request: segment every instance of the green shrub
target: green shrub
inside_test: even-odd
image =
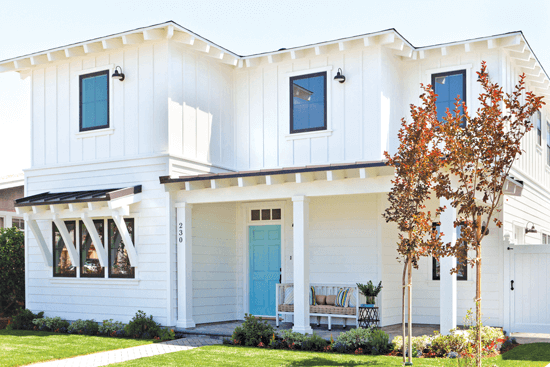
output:
[[[175,339],[175,333],[173,329],[165,328],[161,328],[156,339],[160,340],[161,341],[171,340]]]
[[[366,352],[371,354],[376,355],[386,354],[389,350],[389,335],[385,332],[379,329],[373,329],[370,334],[368,338],[368,346]]]
[[[79,319],[70,324],[67,330],[69,334],[92,335],[98,335],[99,325],[93,320],[83,320]]]
[[[53,332],[66,333],[70,325],[68,321],[64,320],[59,317],[54,317],[52,318],[48,317],[40,318],[33,320],[37,330],[42,331],[49,331]]]
[[[283,330],[280,334],[284,342],[288,345],[296,344],[300,344],[306,340],[306,335],[297,332],[293,332],[293,331],[289,329],[287,330]]]
[[[35,325],[32,320],[44,318],[44,312],[40,312],[36,314],[27,309],[22,309],[22,308],[18,310],[17,314],[13,316],[11,321],[9,325],[8,324],[8,329],[21,330],[30,330],[34,329]]]
[[[311,349],[308,350],[317,351],[323,351],[329,344],[329,342],[324,339],[320,336],[314,333],[309,337],[309,341],[311,344]]]
[[[10,228],[0,228],[0,315],[13,315],[25,302],[25,265],[24,242],[24,232],[20,231],[14,227]]]
[[[266,321],[262,321],[261,317],[257,319],[252,315],[245,315],[245,322],[240,326],[235,328],[232,337],[235,343],[247,346],[257,346],[261,343],[267,346],[272,338],[275,329]]]
[[[359,348],[363,349],[368,348],[369,344],[368,344],[372,331],[371,329],[356,328],[340,334],[336,340],[336,344],[340,343],[344,345],[348,351],[354,351]]]
[[[138,310],[136,314],[128,324],[124,328],[125,333],[128,337],[135,338],[148,339],[152,339],[158,337],[161,329],[159,324],[154,321],[152,315],[148,317],[142,310]]]
[[[102,324],[98,326],[98,332],[102,335],[110,336],[115,337],[123,337],[124,335],[124,324],[121,322],[116,321],[116,322],[111,319],[107,320],[103,320]]]

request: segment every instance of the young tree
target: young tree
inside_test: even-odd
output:
[[[24,232],[18,230],[14,227],[4,229],[0,228],[0,316],[11,316],[20,307],[25,304],[25,265],[24,242]]]
[[[502,88],[496,83],[490,81],[485,61],[483,61],[477,79],[483,90],[478,99],[480,104],[475,117],[471,117],[465,104],[457,97],[453,113],[448,110],[435,132],[442,148],[446,170],[441,172],[438,177],[437,196],[449,199],[453,208],[457,208],[457,218],[454,227],[462,226],[462,233],[457,246],[446,245],[446,250],[456,256],[459,263],[476,266],[476,365],[481,367],[481,246],[483,238],[488,234],[488,225],[492,220],[499,228],[503,225],[495,215],[502,204],[503,194],[503,187],[513,164],[522,151],[520,142],[523,136],[533,128],[529,118],[543,105],[542,98],[525,91],[525,76],[521,75],[513,93],[504,95]],[[475,250],[475,258],[468,258],[468,250]],[[458,272],[455,267],[452,272]],[[465,121],[466,127],[461,126]]]
[[[393,187],[388,195],[388,199],[390,204],[383,215],[387,222],[395,222],[400,232],[397,251],[404,258],[403,279],[402,310],[403,344],[403,361],[405,362],[406,329],[405,324],[405,307],[406,289],[408,289],[408,362],[411,363],[412,353],[412,267],[418,268],[418,261],[421,256],[442,256],[443,246],[440,235],[432,229],[432,223],[444,208],[438,206],[434,212],[428,211],[425,204],[430,198],[437,174],[443,163],[441,152],[438,146],[434,144],[435,132],[433,125],[438,122],[435,106],[436,96],[430,87],[422,86],[424,92],[420,97],[422,101],[421,108],[411,104],[410,109],[412,120],[409,124],[404,118],[397,136],[400,144],[396,153],[393,157],[387,152],[383,153],[388,160],[387,165],[395,167],[395,177],[392,181]]]

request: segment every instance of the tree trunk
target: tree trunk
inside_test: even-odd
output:
[[[477,221],[477,229],[476,252],[476,331],[476,366],[481,367],[481,357],[482,353],[481,340],[481,325],[482,327],[481,318],[481,253],[481,244],[479,240],[481,237],[481,216],[478,216]]]
[[[406,335],[405,314],[405,310],[406,288],[406,272],[407,272],[409,260],[407,256],[403,270],[402,285],[402,334],[403,340],[402,338],[403,343],[402,345],[403,363],[407,362],[406,361],[406,338],[405,340]]]
[[[412,364],[412,261],[409,261],[408,266],[408,342],[409,340],[408,347],[408,362]]]

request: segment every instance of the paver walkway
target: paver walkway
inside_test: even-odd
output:
[[[134,347],[97,353],[65,359],[35,364],[31,366],[50,367],[91,367],[104,366],[115,363],[146,357],[192,349],[198,347],[207,345],[222,344],[222,338],[199,335],[164,342],[156,343]]]

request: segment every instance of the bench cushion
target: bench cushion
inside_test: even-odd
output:
[[[316,306],[310,306],[310,314],[321,314],[342,315],[356,315],[356,307],[341,307],[325,305],[318,305]],[[294,305],[289,305],[283,304],[279,306],[279,312],[294,312]]]

